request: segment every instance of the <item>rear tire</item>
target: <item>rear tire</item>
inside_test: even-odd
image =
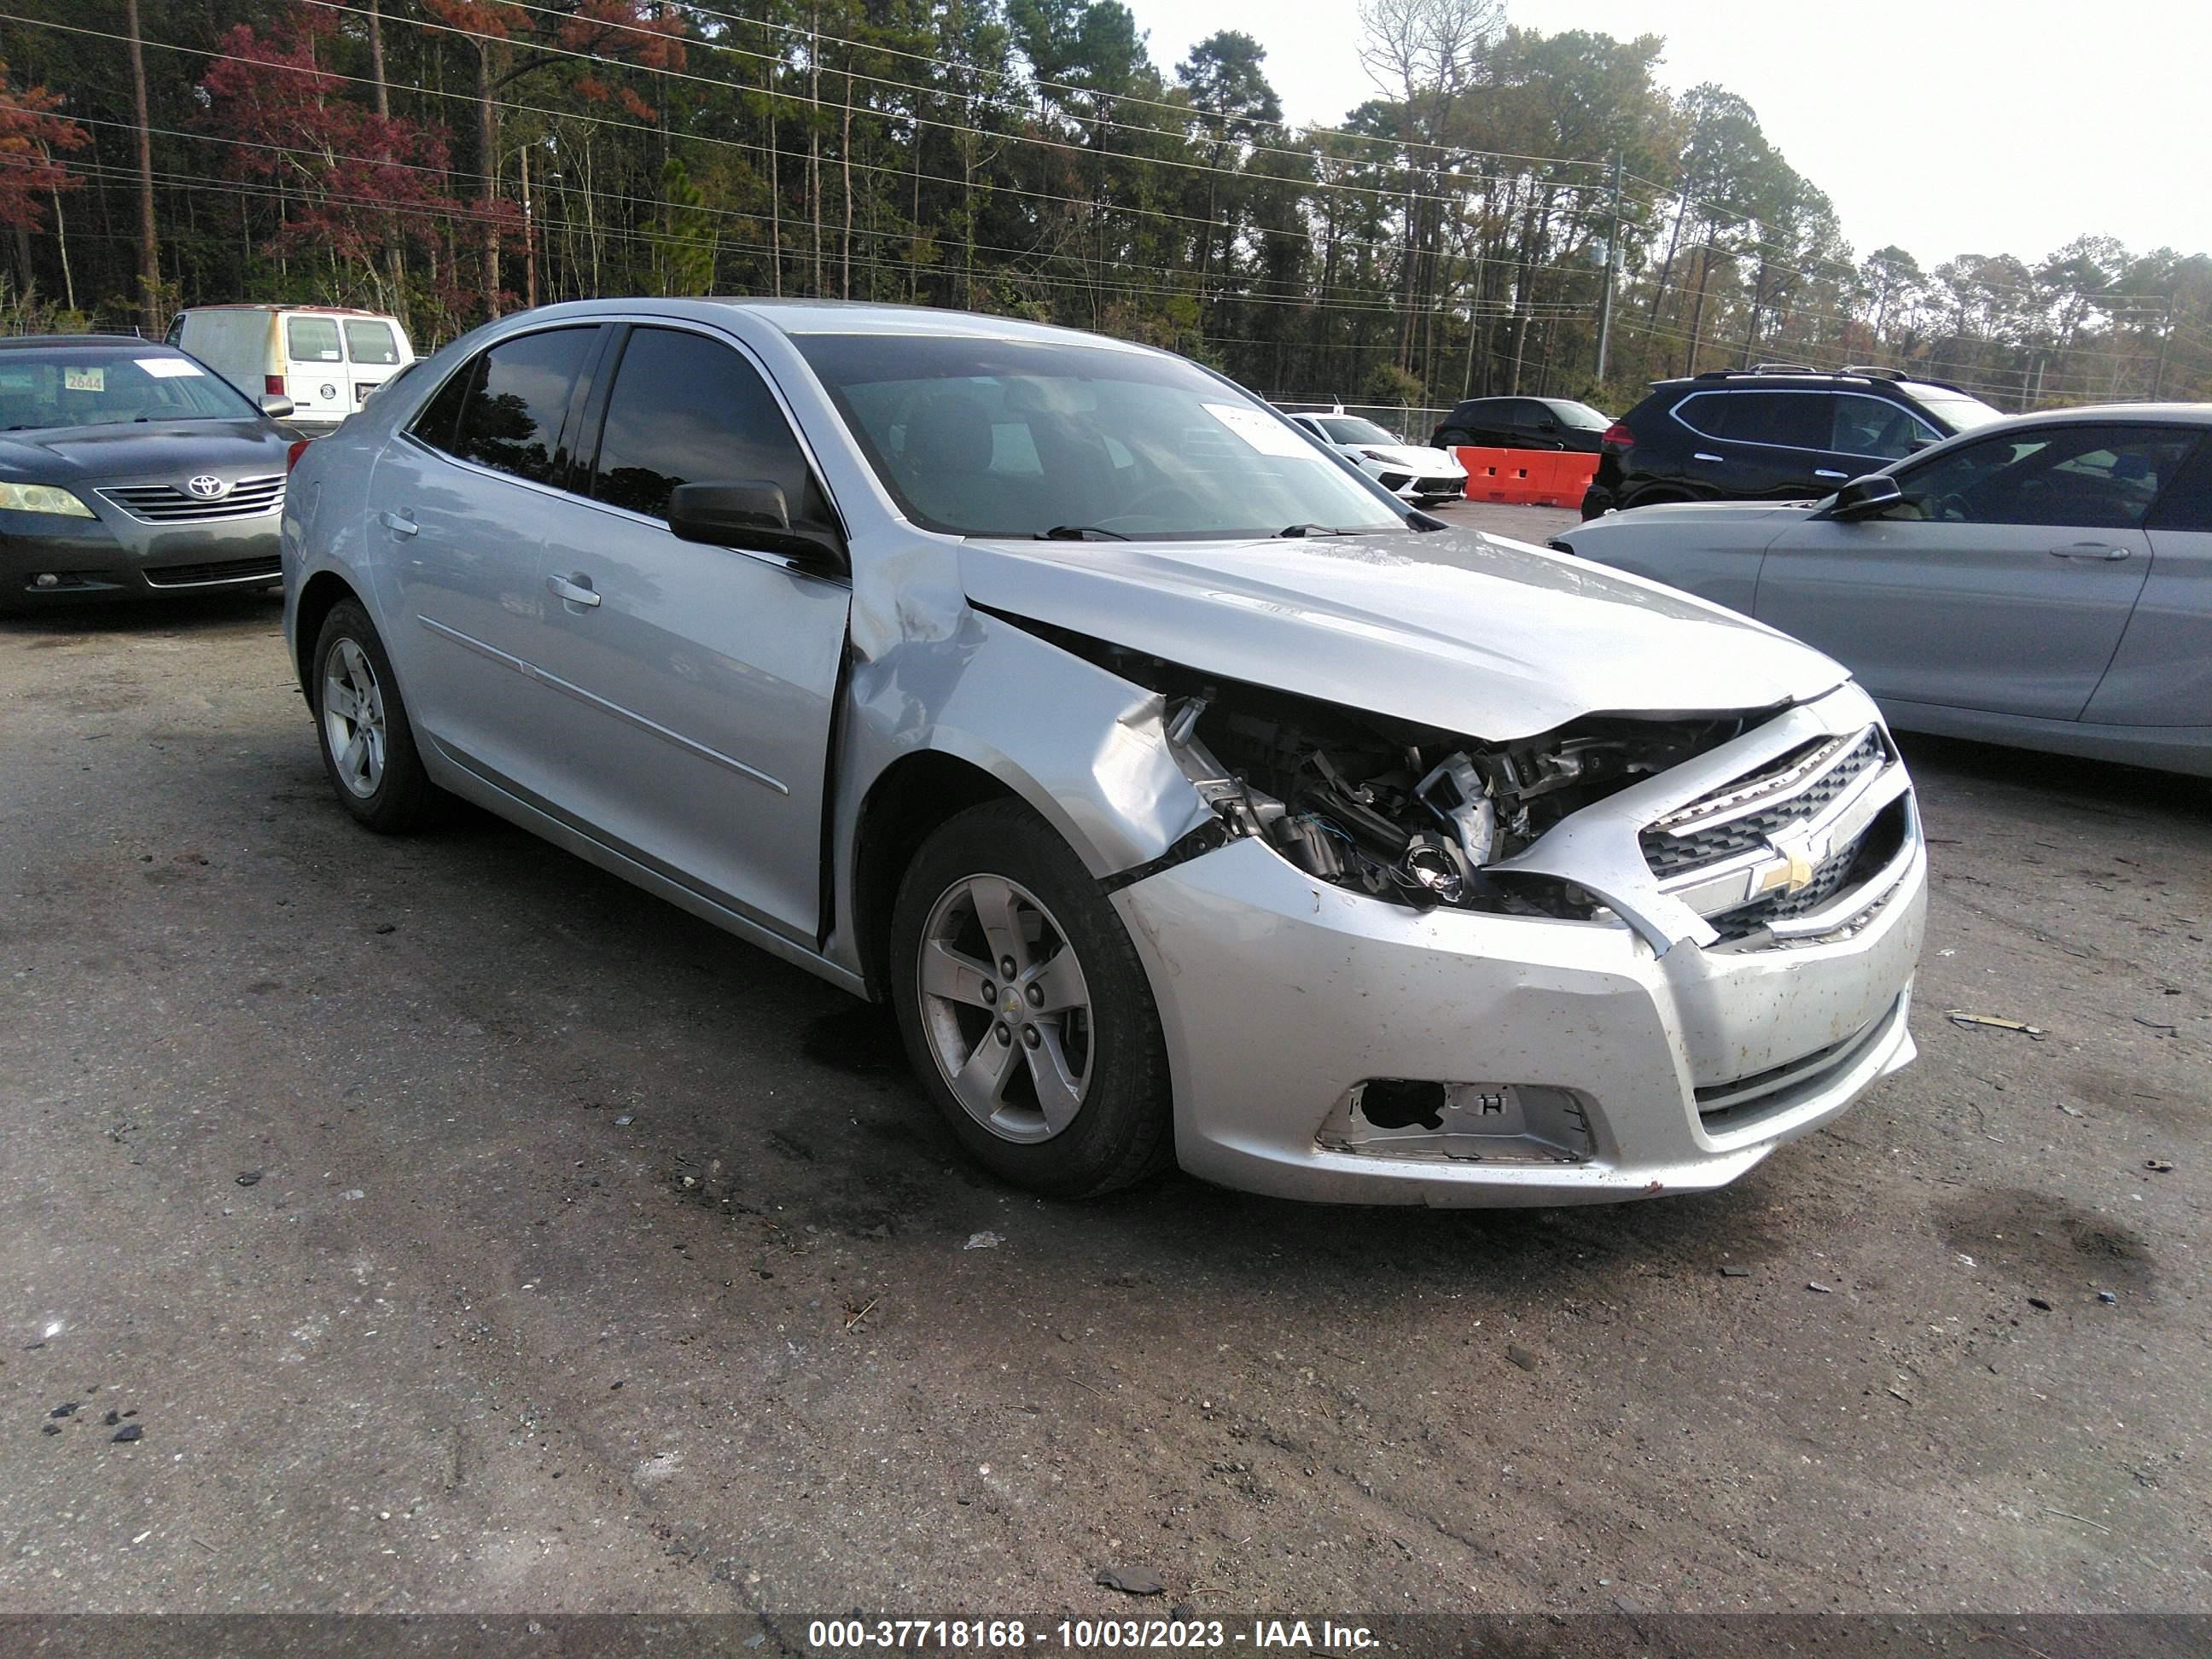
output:
[[[448,798],[431,782],[422,764],[388,656],[366,611],[356,600],[346,599],[334,605],[325,619],[313,656],[308,687],[322,757],[339,802],[356,820],[378,833],[406,835],[437,821]]]
[[[1686,503],[1693,498],[1686,491],[1662,487],[1645,490],[1623,505],[1624,511],[1647,506]]]
[[[1169,1067],[1156,1008],[1142,965],[1119,916],[1072,849],[1035,813],[1019,802],[994,801],[950,818],[925,841],[902,879],[891,920],[890,992],[910,1060],[921,1083],[968,1152],[1003,1180],[1052,1198],[1086,1199],[1138,1182],[1170,1164],[1173,1152]]]

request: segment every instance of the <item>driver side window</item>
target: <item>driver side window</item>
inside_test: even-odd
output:
[[[1970,444],[1897,474],[1905,497],[1886,518],[1936,522],[2096,528],[2136,528],[2191,445],[2188,434],[2166,428],[2124,425],[2033,428]]]

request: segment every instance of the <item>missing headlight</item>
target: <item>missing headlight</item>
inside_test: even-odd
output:
[[[1492,871],[1581,807],[1740,732],[1743,720],[1668,721],[1593,718],[1524,742],[1498,744],[1252,686],[1205,684],[1170,704],[1166,729],[1170,745],[1200,793],[1237,833],[1263,838],[1301,869],[1322,880],[1421,908],[1445,905],[1515,914],[1591,918],[1601,902],[1569,883],[1510,877]]]

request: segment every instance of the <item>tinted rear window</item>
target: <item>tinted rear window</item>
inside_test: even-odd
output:
[[[557,483],[565,459],[557,448],[566,410],[597,328],[553,329],[506,340],[481,354],[434,397],[416,425],[417,436],[464,459],[540,483]]]
[[[1678,413],[1696,432],[1731,441],[1825,451],[1829,445],[1832,421],[1832,397],[1825,392],[1784,391],[1734,391],[1699,393],[1686,400]]]
[[[397,338],[392,325],[380,320],[348,319],[343,327],[347,353],[354,363],[374,366],[397,364],[400,360]]]

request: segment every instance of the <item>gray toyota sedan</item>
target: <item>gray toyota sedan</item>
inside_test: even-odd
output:
[[[407,830],[459,795],[849,991],[893,1003],[917,1075],[958,1137],[1003,1178],[1060,1197],[1109,1191],[1171,1162],[1221,1183],[1301,1199],[1465,1205],[1593,1201],[1717,1188],[1838,1113],[1914,1054],[1907,1022],[1924,910],[1925,859],[1911,787],[1875,705],[1831,659],[1724,609],[1545,550],[1449,527],[1400,501],[1264,404],[1198,365],[1153,349],[999,318],[817,303],[665,300],[565,304],[501,320],[449,345],[301,459],[283,520],[287,633],[337,802],[373,830]]]
[[[278,577],[277,530],[291,442],[269,418],[290,409],[282,398],[266,413],[187,354],[129,336],[58,336],[0,339],[0,613],[94,600],[274,586]]]

